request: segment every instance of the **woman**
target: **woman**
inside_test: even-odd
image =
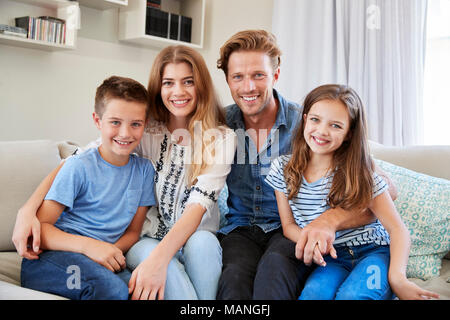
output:
[[[149,210],[143,230],[144,237],[126,253],[127,264],[133,271],[129,284],[131,299],[215,299],[221,268],[221,248],[215,234],[219,226],[219,215],[217,200],[230,169],[236,147],[236,137],[233,131],[224,126],[225,120],[215,94],[212,80],[203,59],[199,53],[187,46],[171,46],[162,50],[155,59],[151,72],[148,88],[151,120],[136,152],[152,161],[156,171],[155,190],[158,206]],[[33,229],[40,228],[35,215],[59,168],[56,168],[43,182],[19,212],[13,238],[19,253],[27,258],[36,258],[38,242],[33,242],[33,250],[25,251],[19,240],[27,237]],[[38,234],[33,231],[33,238],[38,238]],[[102,143],[98,140],[92,146]]]

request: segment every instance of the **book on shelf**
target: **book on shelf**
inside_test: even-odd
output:
[[[145,33],[148,35],[156,36],[169,39],[187,42],[191,42],[192,24],[192,18],[184,16],[179,14],[171,13],[161,10],[151,6],[147,6],[146,11],[146,24]]]
[[[169,16],[169,38],[173,40],[179,40],[179,36],[178,38],[179,32],[179,16],[178,14],[170,13]]]
[[[147,0],[147,7],[151,7],[159,9],[161,8],[161,0]]]
[[[27,38],[27,30],[19,27],[7,25],[5,24],[0,24],[0,34],[11,36],[15,36],[23,38]]]
[[[192,18],[184,16],[180,16],[180,22],[179,20],[180,27],[179,40],[182,41],[187,42],[191,42],[192,22]]]
[[[37,40],[60,44],[65,44],[66,25],[64,20],[57,18],[48,16],[44,16],[36,17],[24,16],[26,17],[19,17],[15,18],[16,27],[19,27],[27,30],[27,38]]]
[[[147,7],[146,18],[146,25],[145,34],[155,36],[166,38],[168,37],[169,19],[169,13],[152,7]]]

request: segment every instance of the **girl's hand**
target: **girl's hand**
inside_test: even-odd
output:
[[[399,299],[404,300],[428,300],[433,298],[438,299],[439,295],[433,292],[425,290],[421,288],[414,283],[410,281],[405,277],[401,279],[396,281],[391,281],[391,287],[392,289]]]
[[[126,266],[125,258],[122,251],[113,244],[101,241],[95,239],[89,238],[89,240],[83,251],[83,253],[94,261],[105,267],[113,272],[119,272],[125,268]]]
[[[159,259],[155,259],[153,252],[144,261],[139,264],[132,273],[129,283],[129,294],[133,293],[131,299],[132,300],[162,300],[164,297],[164,293],[167,269],[168,266],[159,262]]]

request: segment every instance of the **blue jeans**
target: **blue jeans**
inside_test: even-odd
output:
[[[164,295],[164,299],[169,300],[212,300],[216,297],[218,282],[221,273],[222,265],[222,250],[218,240],[213,233],[206,231],[196,231],[191,236],[183,247],[171,260],[168,267]],[[128,252],[126,256],[127,265],[130,269],[134,270],[141,262],[147,258],[160,241],[156,239],[143,236]]]
[[[128,281],[131,274],[128,270],[116,274],[82,254],[78,253],[63,251],[43,251],[37,260],[31,260],[23,259],[21,271],[21,286],[28,288],[58,295],[75,300],[128,300]]]
[[[381,300],[392,299],[392,292],[388,280],[388,272],[390,259],[389,246],[381,246],[374,244],[355,246],[349,247],[345,246],[337,247],[337,259],[334,259],[330,256],[323,257],[326,263],[325,267],[318,266],[309,277],[301,294],[298,300]]]

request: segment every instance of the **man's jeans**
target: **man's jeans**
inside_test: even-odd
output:
[[[246,300],[254,299],[261,300],[290,300],[297,299],[305,280],[313,268],[306,266],[295,257],[295,243],[287,239],[283,236],[281,228],[266,233],[260,228],[256,226],[237,227],[227,235],[219,234],[219,238],[223,249],[223,269],[219,284],[217,299],[224,300],[235,300],[239,299]]]
[[[82,254],[78,253],[62,251],[43,251],[37,260],[31,260],[23,259],[21,271],[21,285],[24,287],[58,295],[75,300],[124,300],[128,299],[128,280],[131,275],[128,270],[123,271],[119,274],[116,274]]]
[[[374,244],[355,246],[349,247],[345,246],[337,247],[337,260],[328,255],[324,259],[327,265],[324,267],[317,267],[307,280],[304,288],[298,300],[381,300],[392,299],[392,292],[389,285],[388,278],[388,272],[390,259],[389,246],[381,246]]]
[[[222,265],[222,250],[216,236],[212,232],[201,230],[203,231],[196,231],[188,240],[185,245],[171,260],[168,267],[164,295],[164,300],[211,300],[215,299],[217,290],[217,284],[220,276]],[[160,241],[156,239],[143,236],[141,240],[136,243],[128,252],[126,258],[129,269],[135,269],[141,262],[147,258]]]

